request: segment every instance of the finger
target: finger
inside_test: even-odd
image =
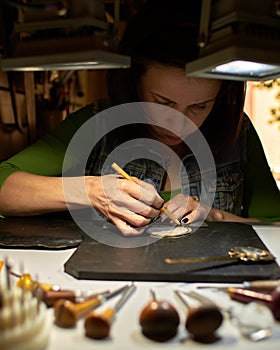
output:
[[[152,218],[144,216],[131,210],[128,206],[122,207],[122,205],[118,205],[112,204],[111,203],[109,211],[107,212],[107,216],[110,220],[114,222],[114,220],[119,219],[126,222],[131,225],[135,227],[140,227],[145,226],[149,224]]]
[[[159,209],[163,206],[164,202],[163,198],[158,193],[153,185],[144,181],[142,181],[141,184],[142,187],[145,188],[147,192],[145,193],[149,193],[152,197],[152,201],[151,202],[152,206],[158,209]]]
[[[177,218],[181,218],[185,213],[186,215],[186,202],[187,204],[186,198],[183,194],[179,194],[175,196],[172,199],[165,203],[165,205],[170,212]],[[161,216],[163,220],[171,220],[164,214],[161,215]]]
[[[152,185],[138,179],[137,178],[138,183],[137,184],[131,181],[124,179],[120,179],[119,182],[119,189],[121,192],[125,192],[129,194],[133,197],[141,201],[142,202],[147,204],[157,209],[161,208],[164,202],[163,200]]]
[[[168,208],[176,217],[181,218],[182,223],[186,223],[192,220],[196,220],[196,217],[201,214],[199,214],[200,206],[199,200],[197,196],[189,196],[187,197],[182,194],[178,194],[178,195],[171,199],[168,203]],[[192,212],[196,211],[196,214],[192,214],[190,220],[188,217]]]
[[[181,208],[180,207],[175,210],[168,209],[170,208],[168,207],[167,206],[168,211],[174,215],[174,217],[178,218],[179,220],[185,213],[185,211]],[[163,211],[160,216],[162,221],[171,222],[175,222],[169,218]]]
[[[159,209],[153,207],[150,203],[154,200],[149,198],[152,191],[145,192],[142,196],[141,191],[141,187],[130,180],[114,177],[104,177],[102,181],[103,188],[105,196],[102,202],[104,207],[107,207],[107,213],[109,210],[110,206],[114,206],[114,209],[116,212],[121,208],[125,209],[126,208],[132,212],[138,213],[148,218],[153,218],[159,216]],[[155,196],[158,196],[157,192]]]
[[[123,235],[127,237],[132,236],[138,236],[142,234],[144,232],[145,228],[146,227],[136,227],[132,226],[127,222],[123,220],[115,218],[113,222]]]
[[[102,177],[102,187],[106,198],[110,201],[114,198],[121,198],[124,193],[128,194],[132,197],[156,209],[160,209],[163,205],[164,201],[160,196],[152,185],[138,179],[134,177],[133,178],[137,183],[134,182],[115,175],[107,175]]]
[[[202,207],[201,206],[197,206],[196,209],[195,209],[191,211],[181,219],[181,222],[186,223],[191,223],[202,219],[204,215],[204,211]]]
[[[160,212],[160,210],[152,207],[130,196],[130,195],[126,193],[122,193],[122,195],[121,196],[117,196],[113,201],[111,199],[110,205],[112,206],[111,211],[117,213],[118,213],[122,212],[125,216],[129,218],[131,216],[129,215],[137,214],[146,218],[151,219],[155,218],[155,217],[159,216]]]
[[[200,203],[199,198],[198,196],[188,196],[187,199],[187,205],[193,206],[197,207],[199,204]]]
[[[199,219],[199,215],[195,212],[197,212],[197,210],[195,210],[186,215],[182,217],[181,222],[181,223],[185,224],[189,224],[198,220]]]

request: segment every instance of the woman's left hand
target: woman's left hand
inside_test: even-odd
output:
[[[216,208],[212,208],[201,202],[197,196],[186,196],[182,194],[179,194],[175,196],[165,204],[169,211],[173,213],[182,223],[187,224],[197,221],[205,221],[210,222],[216,221],[247,222],[259,222],[259,220],[255,218],[246,218],[239,216],[233,214]],[[164,214],[160,214],[165,221],[166,217]]]
[[[181,219],[183,223],[189,223],[200,220],[205,220],[210,210],[210,208],[204,204],[200,203],[198,196],[186,196],[182,194],[178,194],[168,201],[165,205],[171,213],[172,212],[179,220]],[[161,218],[166,219],[163,213]]]

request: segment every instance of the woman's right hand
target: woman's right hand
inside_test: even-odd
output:
[[[160,214],[160,209],[163,204],[163,200],[152,185],[135,178],[138,183],[121,178],[117,175],[74,177],[63,177],[42,176],[24,172],[15,172],[8,177],[4,183],[0,191],[0,213],[6,216],[31,215],[37,215],[57,211],[64,211],[70,208],[76,209],[91,205],[98,211],[104,215],[125,235],[139,235],[144,231],[145,227],[154,218]]]
[[[152,219],[160,215],[160,209],[163,204],[163,200],[152,185],[138,179],[134,178],[137,183],[123,178],[118,175],[105,175],[103,176],[89,176],[85,177],[85,184],[88,197],[93,207],[108,218],[125,236],[140,235],[144,230],[146,225],[148,225]]]

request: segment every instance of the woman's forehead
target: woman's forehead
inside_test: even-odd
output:
[[[176,97],[176,96],[187,93],[195,96],[195,95],[199,94],[201,96],[205,95],[206,98],[213,98],[212,94],[217,93],[222,81],[213,79],[191,77],[187,77],[183,69],[157,64],[148,67],[147,71],[140,81],[141,85],[139,86],[145,89],[151,89],[155,92],[169,98],[172,96]]]

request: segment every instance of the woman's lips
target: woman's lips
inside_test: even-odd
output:
[[[165,133],[164,138],[174,142],[182,142],[183,140],[181,137],[173,134],[166,134]]]

